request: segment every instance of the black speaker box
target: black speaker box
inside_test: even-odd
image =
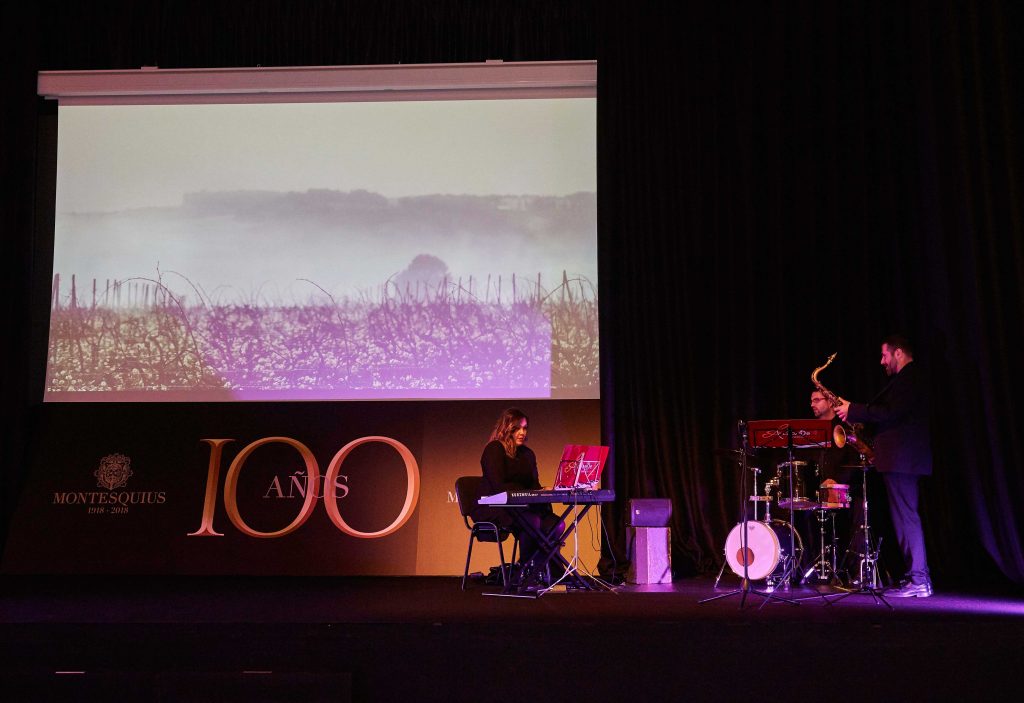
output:
[[[651,499],[631,499],[629,503],[630,509],[630,515],[629,524],[635,527],[668,527],[672,512],[671,500],[662,498],[653,498]]]

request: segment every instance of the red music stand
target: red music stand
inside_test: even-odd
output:
[[[750,446],[754,449],[817,449],[830,448],[832,444],[832,420],[802,419],[760,420],[750,420],[748,424],[750,436]]]

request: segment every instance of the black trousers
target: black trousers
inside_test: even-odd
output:
[[[924,583],[930,581],[923,531],[918,510],[919,482],[920,476],[916,475],[891,472],[882,474],[888,496],[893,526],[909,578],[915,583]]]
[[[530,510],[520,516],[544,534],[550,533],[558,525],[560,531],[564,531],[564,526],[553,513],[549,506],[544,505],[545,510]],[[534,557],[540,546],[528,531],[521,529],[517,525],[513,525],[512,530],[520,541],[520,561],[525,562]]]

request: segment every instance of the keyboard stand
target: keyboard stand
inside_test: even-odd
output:
[[[587,591],[612,590],[610,586],[593,577],[582,573],[561,554],[561,547],[577,528],[579,520],[586,515],[593,503],[567,505],[552,530],[546,533],[536,527],[522,516],[528,505],[506,505],[501,507],[507,509],[521,530],[528,533],[537,540],[539,546],[538,553],[518,575],[513,574],[501,592],[485,592],[484,595],[535,599],[549,591],[540,585],[540,575],[550,573],[549,566],[560,566],[565,574],[559,581],[567,587]],[[558,533],[558,524],[566,524],[564,531]],[[576,510],[572,520],[565,519]]]

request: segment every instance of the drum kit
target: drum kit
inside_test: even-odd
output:
[[[740,465],[741,521],[734,526],[726,539],[723,564],[714,583],[716,591],[727,565],[741,579],[740,587],[733,591],[701,600],[705,603],[736,595],[741,595],[741,609],[749,593],[764,598],[760,606],[772,601],[796,604],[805,598],[781,598],[779,592],[810,581],[842,592],[840,598],[856,594],[871,595],[878,602],[888,604],[880,594],[876,565],[878,553],[868,527],[866,477],[870,464],[863,453],[859,465],[838,467],[842,470],[861,469],[865,491],[856,503],[862,514],[857,515],[860,553],[852,545],[846,556],[853,555],[859,562],[859,572],[850,575],[849,588],[840,576],[835,515],[852,507],[849,484],[821,479],[817,464],[803,459],[811,456],[804,451],[810,449],[820,456],[821,449],[831,446],[821,435],[831,430],[828,420],[739,421],[742,449],[718,449],[715,454]],[[774,465],[774,475],[766,478],[759,490],[761,469],[747,460],[761,455],[761,464],[766,456],[753,453],[752,449],[786,450],[785,460]],[[805,543],[796,525],[807,528],[807,539],[815,541],[808,526],[813,517],[817,518],[819,551],[804,572]],[[747,469],[753,473],[753,491],[748,495],[746,488]],[[771,517],[773,506],[789,512],[780,519]],[[762,591],[752,587],[753,580],[763,583]],[[818,596],[832,603],[820,589],[815,589]]]
[[[817,466],[813,462],[794,460],[777,463],[773,474],[763,482],[763,489],[758,491],[760,468],[752,465],[754,491],[747,500],[753,504],[753,519],[746,522],[747,544],[745,552],[741,547],[744,523],[740,522],[732,528],[725,542],[725,562],[715,582],[717,586],[726,565],[737,575],[743,577],[745,568],[749,579],[765,581],[765,590],[769,592],[791,583],[805,584],[811,581],[838,586],[842,581],[839,571],[839,554],[835,524],[836,513],[851,508],[850,486],[830,480],[821,481]],[[772,505],[782,510],[812,514],[817,518],[819,553],[805,566],[805,545],[800,533],[789,520],[772,518]]]
[[[742,607],[748,592],[765,597],[763,604],[773,599],[794,603],[798,601],[779,597],[774,591],[798,583],[803,586],[811,578],[845,592],[837,600],[856,594],[868,595],[892,608],[881,595],[877,565],[879,548],[872,540],[868,517],[867,472],[873,457],[873,449],[857,435],[863,427],[834,422],[835,418],[740,420],[737,425],[742,442],[740,449],[720,449],[715,452],[741,465],[741,521],[730,531],[725,544],[725,559],[714,585],[716,589],[727,565],[741,578],[741,588],[731,593],[704,599],[702,603],[740,593]],[[840,469],[861,469],[863,492],[857,506],[861,511],[857,524],[859,553],[853,544],[848,553],[858,558],[859,572],[848,580],[852,588],[845,588],[839,574],[835,513],[851,508],[850,485],[829,480],[822,481],[816,464],[798,459],[796,452],[811,451],[824,462],[827,448],[843,449],[848,443],[859,451],[860,465]],[[796,528],[797,516],[812,512],[817,519],[819,552],[808,569],[800,576],[804,554],[803,542]],[[763,496],[758,490],[759,467],[748,465],[748,457],[758,457],[751,450],[785,451],[786,460],[776,464],[774,476],[764,481]],[[820,394],[835,408],[842,401],[818,381],[818,374],[836,358],[834,353],[825,363],[812,372],[811,379]],[[790,521],[771,518],[772,504],[789,511]],[[745,488],[747,468],[754,473],[754,490],[748,497]],[[750,580],[765,580],[765,591],[751,590]],[[753,521],[750,517],[748,502],[753,503]],[[764,503],[764,517],[759,516],[759,506]]]

